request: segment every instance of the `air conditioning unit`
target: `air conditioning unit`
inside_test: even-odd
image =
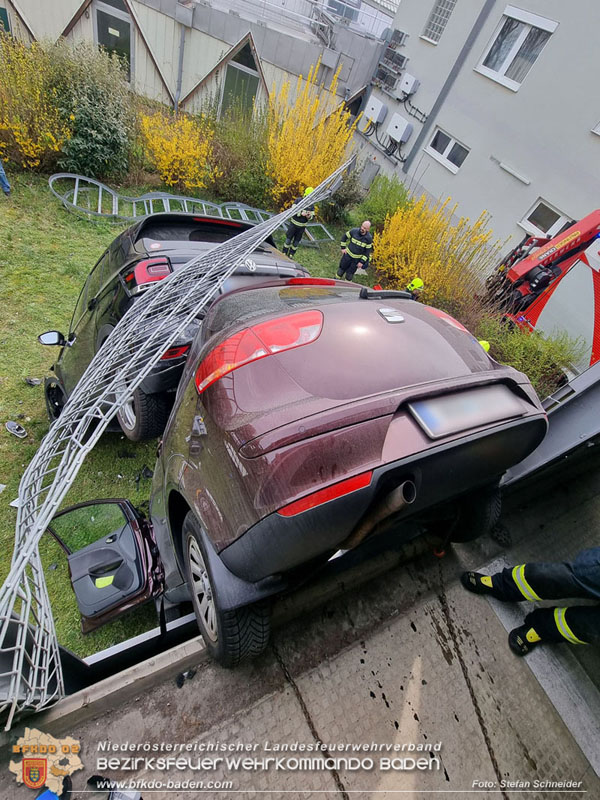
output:
[[[405,66],[408,60],[408,57],[388,47],[385,52],[383,58],[383,62],[388,66],[397,71],[401,71]]]
[[[420,81],[412,75],[406,73],[402,79],[400,86],[400,91],[404,93],[408,96],[414,94],[418,89],[420,85]]]
[[[405,42],[408,36],[408,33],[398,30],[393,30],[390,41],[390,43],[396,46],[402,46]]]
[[[404,143],[410,138],[414,126],[398,113],[394,113],[389,122],[385,131],[389,138],[398,143]]]
[[[381,101],[372,95],[371,95],[366,104],[366,106],[363,112],[363,118],[366,120],[372,120],[373,123],[378,124],[383,122],[387,114],[388,107]]]
[[[378,68],[374,77],[374,83],[390,92],[392,92],[395,88],[398,80],[398,76],[390,72],[388,68],[381,64]]]

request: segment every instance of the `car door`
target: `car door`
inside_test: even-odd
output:
[[[82,620],[82,631],[86,633],[112,620],[123,613],[162,593],[164,573],[150,523],[126,500],[94,500],[68,508],[54,517],[47,529],[60,545],[67,557],[71,582]]]
[[[74,312],[70,327],[67,344],[62,351],[59,365],[60,373],[67,395],[70,395],[95,354],[97,296],[102,284],[103,273],[108,260],[108,251],[106,251],[99,260],[91,272],[81,293]]]

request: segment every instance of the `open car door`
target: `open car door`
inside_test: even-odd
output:
[[[88,633],[163,592],[164,572],[150,523],[126,500],[94,500],[71,507],[57,514],[48,527],[48,531],[57,541],[67,556],[71,581],[81,616],[83,633]]]

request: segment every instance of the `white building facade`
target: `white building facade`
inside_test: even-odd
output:
[[[220,111],[232,100],[247,105],[263,100],[272,87],[278,88],[288,80],[294,87],[298,75],[306,77],[311,66],[320,61],[318,80],[327,86],[339,67],[338,93],[342,99],[348,99],[364,90],[380,57],[385,29],[389,29],[398,0],[370,0],[375,6],[368,5],[361,0],[0,0],[0,25],[17,37],[26,41],[63,38],[74,42],[88,40],[120,54],[129,62],[131,86],[134,91],[155,100],[193,112],[197,111],[207,100],[216,103]]]
[[[527,233],[555,235],[568,221],[578,219],[600,206],[600,102],[598,92],[599,57],[597,47],[600,6],[595,0],[581,0],[573,4],[558,0],[529,0],[517,6],[498,0],[402,0],[393,24],[396,32],[383,63],[397,62],[394,78],[380,73],[363,108],[383,118],[377,125],[361,122],[360,149],[374,173],[378,168],[437,198],[451,197],[459,203],[459,214],[475,219],[485,209],[491,214],[494,234],[515,244]],[[406,142],[397,141],[405,122],[413,126],[405,132]]]

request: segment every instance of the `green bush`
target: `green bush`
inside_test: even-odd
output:
[[[361,185],[359,179],[359,173],[355,170],[344,175],[340,187],[327,199],[319,204],[319,216],[324,222],[332,224],[340,223],[347,226],[351,221],[349,211],[351,207],[356,205],[364,194],[364,190]]]
[[[57,101],[64,118],[70,120],[71,136],[63,145],[59,166],[64,170],[98,178],[123,175],[127,171],[130,151],[132,146],[134,122],[134,114],[125,65],[116,55],[99,49],[90,43],[83,43],[73,48],[62,41],[52,46],[53,79],[57,94]]]
[[[268,133],[266,116],[258,112],[251,116],[240,108],[232,107],[218,120],[214,122],[213,156],[220,173],[213,186],[214,194],[223,200],[242,202],[255,207],[268,208],[271,203],[271,194],[272,180],[266,175],[267,155],[267,139]]]
[[[482,319],[477,329],[477,336],[490,342],[490,355],[500,363],[510,365],[528,376],[541,400],[555,391],[565,380],[566,372],[583,357],[584,348],[580,340],[574,340],[565,333],[559,333],[552,335],[544,335],[535,331],[530,332],[517,326],[505,324],[499,316]]]
[[[378,175],[374,180],[366,197],[356,209],[356,221],[360,215],[361,220],[369,219],[376,230],[382,230],[387,216],[393,215],[397,209],[407,207],[411,202],[407,189],[395,176]]]

